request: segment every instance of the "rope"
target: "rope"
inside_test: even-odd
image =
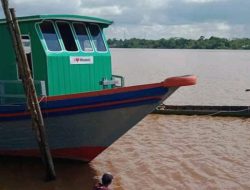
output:
[[[45,95],[43,96],[42,96],[38,102],[39,104],[44,100],[42,99],[47,99],[47,96]]]

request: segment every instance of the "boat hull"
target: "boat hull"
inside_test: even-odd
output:
[[[176,85],[170,85],[163,82],[160,83],[115,89],[98,92],[52,97],[48,97],[40,102],[44,118],[49,144],[53,157],[65,158],[89,161],[94,158],[130,129],[148,114],[153,111],[155,107],[161,103],[175,91],[179,87]],[[25,105],[14,105],[10,106],[4,106],[0,107],[0,155],[33,156],[39,155],[38,148],[34,133],[31,128],[31,122],[29,116],[29,112],[26,110]]]

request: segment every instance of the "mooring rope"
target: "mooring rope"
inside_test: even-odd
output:
[[[42,96],[38,102],[39,102],[39,104],[45,99],[47,99],[47,96],[45,95],[43,96]]]

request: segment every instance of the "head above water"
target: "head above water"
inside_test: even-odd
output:
[[[107,186],[111,184],[113,179],[113,178],[112,174],[108,173],[104,173],[102,177],[102,184],[105,186]]]

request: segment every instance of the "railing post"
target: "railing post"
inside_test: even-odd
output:
[[[40,81],[41,89],[41,95],[43,96],[47,96],[46,87],[45,81]]]
[[[123,76],[116,75],[112,75],[112,77],[115,81],[116,78],[120,80],[119,83],[120,81],[120,86],[114,86],[117,87],[124,87],[125,83],[124,78]]]
[[[5,89],[4,84],[1,80],[0,83],[0,104],[4,104],[5,102],[4,96],[5,94]]]

